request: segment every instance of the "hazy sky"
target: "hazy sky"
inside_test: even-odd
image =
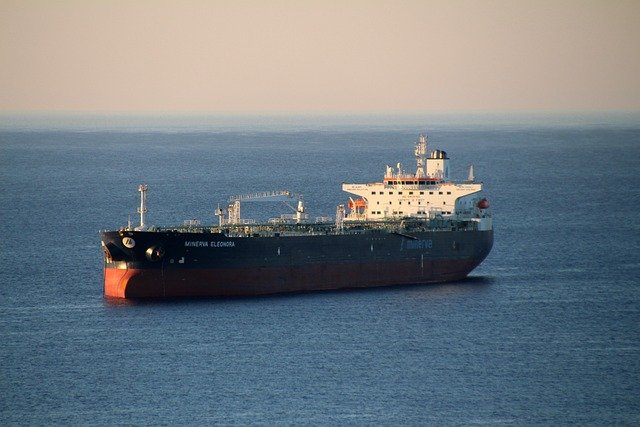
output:
[[[369,112],[640,109],[640,0],[622,1],[550,0],[464,1],[234,0],[150,0],[146,1],[50,0],[0,0],[0,111],[147,112]]]

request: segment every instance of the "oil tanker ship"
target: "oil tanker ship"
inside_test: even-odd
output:
[[[232,197],[226,208],[216,210],[218,223],[206,226],[192,220],[176,227],[150,227],[145,222],[147,185],[140,185],[140,224],[134,227],[130,224],[120,229],[100,232],[104,258],[104,296],[117,298],[253,296],[264,294],[456,281],[464,278],[485,259],[493,245],[493,226],[488,200],[482,196],[482,183],[476,182],[471,165],[467,181],[455,182],[449,179],[449,157],[441,150],[427,151],[427,137],[421,134],[415,146],[416,173],[406,173],[400,163],[395,167],[387,166],[382,182],[359,184],[343,183],[342,190],[350,194],[348,202],[337,206],[335,218],[308,219],[302,198],[291,206],[295,212],[261,223],[241,218],[240,207],[243,202],[258,200],[295,200],[294,194],[288,191],[276,191]]]

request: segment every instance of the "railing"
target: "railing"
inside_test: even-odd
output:
[[[249,194],[233,196],[229,198],[229,202],[242,201],[250,201],[254,200],[257,201],[261,199],[281,197],[286,198],[291,198],[293,194],[289,191],[285,190],[279,191],[270,191],[258,192]]]

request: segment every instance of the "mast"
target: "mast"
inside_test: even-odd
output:
[[[140,193],[140,206],[137,211],[140,215],[140,224],[139,229],[144,229],[145,225],[145,213],[147,212],[146,203],[146,191],[148,190],[148,186],[145,184],[140,184],[138,190]]]
[[[415,154],[417,164],[416,177],[421,178],[426,177],[426,170],[427,148],[427,138],[424,134],[420,134],[418,142],[416,143]]]

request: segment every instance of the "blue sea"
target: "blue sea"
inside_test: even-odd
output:
[[[0,425],[309,425],[640,425],[640,114],[550,114],[529,115],[297,116],[0,116]],[[192,219],[215,223],[214,209],[231,195],[282,189],[303,194],[309,216],[331,216],[347,198],[340,183],[380,181],[387,164],[414,167],[413,146],[420,132],[427,132],[431,149],[440,148],[449,153],[453,178],[464,180],[472,163],[478,181],[483,181],[494,214],[495,244],[490,256],[466,280],[455,283],[244,298],[117,302],[105,300],[102,295],[103,263],[98,231],[137,222],[138,184],[148,183],[148,224],[170,225]],[[243,216],[263,219],[290,211],[281,204],[243,204]]]

